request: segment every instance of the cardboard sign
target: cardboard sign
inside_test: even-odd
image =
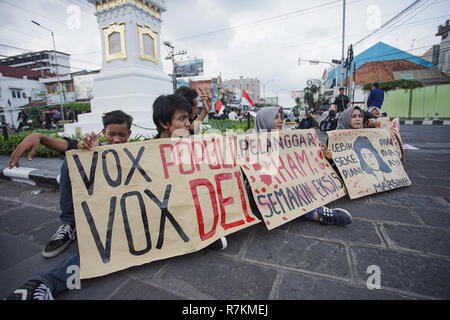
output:
[[[353,199],[372,194],[410,185],[411,183],[404,169],[400,160],[390,132],[384,129],[359,129],[357,130],[339,130],[327,132],[329,137],[328,148],[332,153],[333,159],[345,183],[350,198]]]
[[[404,150],[402,140],[400,134],[400,126],[399,119],[397,118],[390,120],[389,118],[385,117],[380,117],[375,120],[376,129],[377,128],[385,129],[390,132],[392,137],[393,143],[398,153],[400,159],[402,159],[404,155]]]
[[[345,195],[345,189],[337,174],[322,154],[319,140],[313,128],[308,130],[277,131],[237,136],[237,158],[250,184],[255,201],[269,230],[301,216],[310,211],[337,199]]]
[[[221,237],[260,222],[251,212],[246,192],[244,188],[242,172],[234,160],[234,138],[217,137],[193,140],[195,136],[190,139],[163,139],[141,142],[120,144],[97,147],[93,151],[73,150],[66,153],[70,171],[80,256],[80,270],[82,279],[100,276],[130,267],[195,251],[202,249]]]

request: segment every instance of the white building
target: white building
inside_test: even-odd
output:
[[[12,68],[4,65],[0,65],[0,115],[1,119],[14,126],[17,127],[17,116],[20,108],[37,101],[45,100],[46,94],[46,86],[38,80],[40,76],[40,72],[19,68]]]
[[[12,67],[29,69],[35,71],[40,71],[42,76],[45,73],[52,73],[57,74],[58,70],[60,75],[68,74],[71,72],[70,65],[70,54],[65,53],[56,51],[56,58],[55,55],[55,50],[46,50],[45,51],[33,52],[24,53],[19,55],[7,57],[0,60],[0,65],[6,65]]]
[[[438,27],[438,31],[435,36],[441,36],[441,41],[439,54],[438,67],[443,73],[450,74],[450,39],[449,35],[450,31],[450,20],[447,20],[445,24]]]

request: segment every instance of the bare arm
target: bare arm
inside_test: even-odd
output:
[[[30,154],[28,156],[28,160],[31,161],[34,155],[38,149],[40,144],[42,144],[54,150],[59,152],[63,152],[67,151],[69,145],[68,140],[49,137],[42,134],[37,133],[33,133],[25,138],[16,148],[11,154],[10,158],[9,169],[15,166],[19,167],[19,159],[25,152],[30,150]]]

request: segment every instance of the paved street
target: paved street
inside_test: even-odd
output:
[[[420,149],[407,151],[403,164],[412,182],[412,186],[355,200],[344,197],[329,206],[346,208],[353,215],[353,223],[345,227],[323,226],[300,218],[269,232],[262,223],[227,236],[229,246],[224,252],[205,250],[125,270],[99,278],[81,281],[82,290],[71,290],[55,298],[60,299],[251,299],[450,299],[450,126],[401,126],[403,142]],[[17,183],[2,178],[0,185],[0,296],[4,297],[34,274],[47,270],[76,250],[76,244],[62,255],[52,259],[43,259],[41,250],[59,225],[58,191]],[[381,289],[368,290],[367,283],[370,274],[366,272],[369,266],[377,266],[381,272]],[[24,158],[22,166],[36,167],[39,163],[47,170],[57,170],[60,160],[37,159],[30,164]],[[0,162],[3,169],[7,163],[7,157],[1,157]],[[39,194],[30,194],[36,190],[44,190]]]

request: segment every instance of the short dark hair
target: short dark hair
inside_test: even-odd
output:
[[[379,88],[379,83],[378,82],[374,82],[372,85],[376,88]]]
[[[381,172],[382,171],[388,173],[392,172],[392,170],[383,160],[376,149],[373,146],[368,137],[364,136],[359,136],[355,139],[354,146],[354,150],[360,162],[361,168],[363,170],[367,173],[372,174],[372,170],[368,164],[366,163],[361,154],[361,149],[366,148],[364,149],[369,149],[374,155],[379,164]]]
[[[344,90],[346,89],[344,87],[340,87],[339,90],[339,91]]]
[[[116,110],[109,112],[105,113],[102,115],[102,119],[103,125],[105,129],[110,124],[121,124],[126,123],[129,131],[130,129],[132,124],[133,118],[129,115],[121,110]]]
[[[192,111],[192,107],[188,100],[183,96],[179,94],[175,93],[170,95],[162,95],[157,98],[156,99],[153,104],[153,120],[159,134],[155,137],[159,137],[164,130],[160,123],[166,124],[171,123],[172,118],[176,111],[177,110],[182,110],[187,111],[190,115]]]
[[[177,89],[175,93],[183,96],[188,100],[192,107],[195,103],[195,99],[199,96],[198,95],[197,91],[186,86],[181,86],[181,87]]]
[[[372,113],[367,111],[363,111],[363,121],[364,123],[368,121],[370,119],[376,119],[377,117],[373,114]]]

